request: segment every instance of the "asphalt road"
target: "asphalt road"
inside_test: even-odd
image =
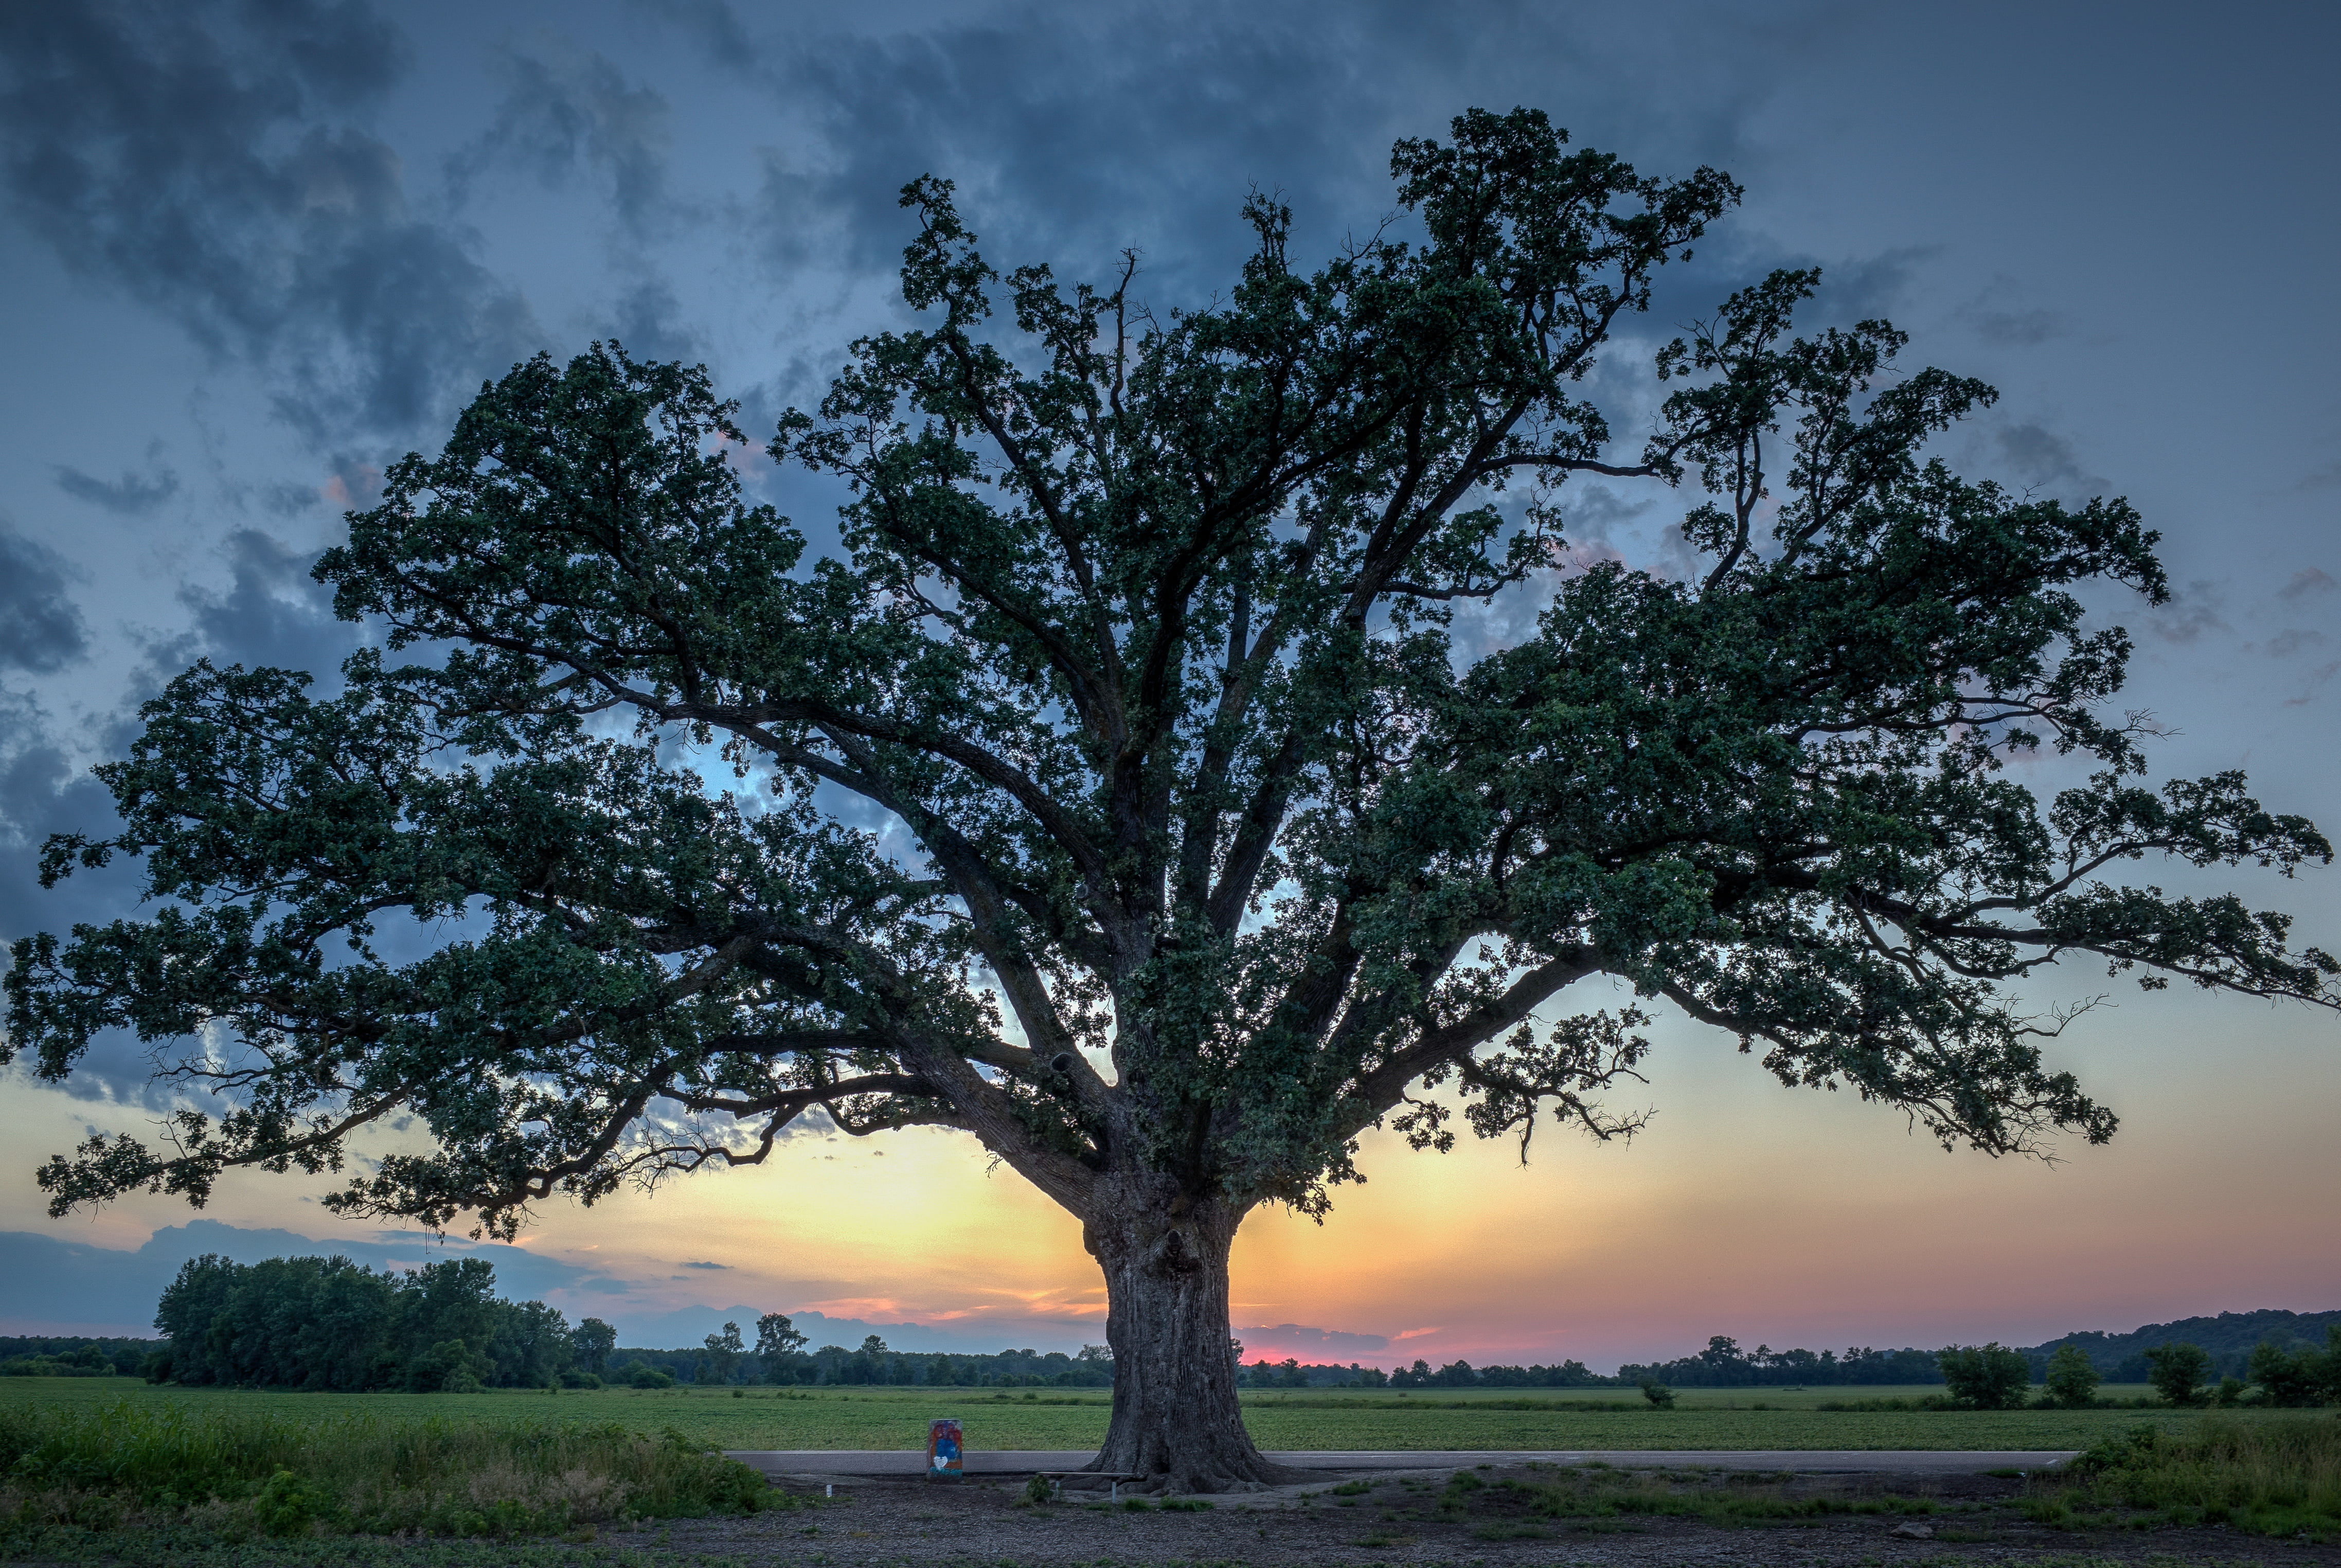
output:
[[[1270,1451],[1265,1457],[1293,1468],[1333,1472],[1453,1470],[1484,1464],[1605,1463],[1619,1467],[1718,1468],[1739,1472],[1973,1473],[2007,1468],[2038,1470],[2073,1457],[2077,1451]],[[926,1468],[923,1451],[734,1451],[727,1455],[770,1475],[917,1475]],[[1096,1459],[1095,1451],[978,1451],[964,1455],[967,1473],[1011,1474],[1081,1470]]]

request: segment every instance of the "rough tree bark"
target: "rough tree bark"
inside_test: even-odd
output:
[[[1113,1412],[1094,1470],[1146,1476],[1170,1492],[1212,1493],[1290,1479],[1288,1472],[1265,1459],[1241,1422],[1230,1328],[1228,1259],[1242,1212],[1222,1202],[1162,1195],[1160,1177],[1101,1183],[1101,1198],[1084,1226],[1084,1243],[1103,1271],[1109,1297],[1108,1340],[1114,1357]]]

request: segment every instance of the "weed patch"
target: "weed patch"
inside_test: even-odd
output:
[[[0,1412],[0,1544],[12,1550],[45,1531],[184,1527],[231,1539],[293,1539],[338,1533],[493,1538],[559,1534],[600,1523],[728,1513],[802,1505],[744,1466],[704,1451],[672,1429],[653,1436],[612,1423],[384,1422],[361,1415],[304,1422],[267,1414],[134,1405],[128,1402],[95,1408]]]
[[[2022,1511],[2035,1522],[2068,1528],[2120,1525],[2226,1525],[2256,1533],[2321,1542],[2341,1537],[2341,1417],[2305,1417],[2243,1423],[2211,1420],[2180,1435],[2146,1425],[2090,1447],[2062,1472],[2034,1477]]]

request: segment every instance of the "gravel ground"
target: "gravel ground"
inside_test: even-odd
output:
[[[1925,1517],[1857,1514],[1789,1523],[1736,1525],[1664,1517],[1544,1519],[1527,1512],[1521,1493],[1496,1483],[1552,1479],[1552,1469],[1500,1465],[1474,1472],[1485,1484],[1443,1513],[1438,1506],[1450,1472],[1360,1473],[1369,1490],[1341,1497],[1331,1487],[1346,1478],[1330,1474],[1300,1486],[1215,1498],[1208,1510],[1111,1509],[1101,1493],[1036,1506],[1024,1503],[1021,1483],[987,1479],[936,1485],[911,1480],[801,1477],[786,1484],[817,1498],[832,1483],[836,1495],[815,1509],[769,1513],[743,1520],[693,1522],[603,1536],[603,1544],[652,1546],[680,1556],[826,1568],[938,1563],[1030,1565],[1440,1563],[1810,1565],[2086,1564],[2341,1564],[2341,1546],[2276,1541],[2219,1528],[2082,1533],[2031,1525],[2013,1507],[2023,1482],[1979,1475],[1830,1475],[1728,1479],[1719,1473],[1681,1478],[1684,1485],[1723,1493],[1737,1485],[1773,1498],[1927,1499],[1938,1511]]]

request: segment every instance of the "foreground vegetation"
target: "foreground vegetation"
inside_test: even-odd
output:
[[[23,1378],[0,1393],[0,1560],[160,1563],[321,1564],[648,1563],[652,1536],[594,1543],[594,1527],[811,1506],[711,1450],[722,1446],[806,1446],[816,1431],[859,1440],[838,1446],[897,1446],[933,1402],[911,1392],[700,1391],[364,1396],[152,1388],[115,1380]],[[1468,1526],[1479,1540],[1527,1540],[1640,1518],[1764,1526],[1844,1516],[1962,1515],[1933,1522],[1945,1528],[2023,1522],[2077,1532],[2216,1524],[2273,1537],[2341,1538],[2341,1418],[2305,1413],[2125,1410],[1881,1413],[1734,1403],[1714,1390],[1703,1403],[1669,1411],[1489,1398],[1260,1396],[1245,1412],[1265,1447],[1324,1447],[1377,1432],[1383,1446],[2044,1447],[2012,1422],[2087,1423],[2097,1435],[2068,1471],[2028,1477],[2020,1496],[1964,1503],[1815,1485],[1787,1475],[1563,1466],[1435,1481],[1372,1477],[1328,1488],[1319,1501],[1396,1530],[1429,1520]],[[1106,1405],[1094,1395],[984,1400],[965,1417],[1009,1447],[1080,1446],[1102,1429]],[[463,1543],[503,1543],[488,1557]]]
[[[2223,1524],[2263,1534],[2325,1540],[2341,1535],[2341,1419],[2294,1414],[2247,1422],[2216,1416],[2181,1433],[2147,1424],[2095,1444],[2061,1473],[2037,1478],[2025,1512],[2039,1522],[2085,1528],[2095,1525]]]
[[[561,1533],[606,1523],[752,1511],[792,1499],[768,1489],[760,1475],[670,1429],[652,1434],[614,1423],[460,1419],[387,1420],[364,1413],[319,1413],[306,1420],[254,1403],[195,1406],[126,1399],[102,1405],[66,1403],[0,1408],[0,1520],[12,1529],[177,1527],[232,1539],[344,1533],[466,1536]]]

